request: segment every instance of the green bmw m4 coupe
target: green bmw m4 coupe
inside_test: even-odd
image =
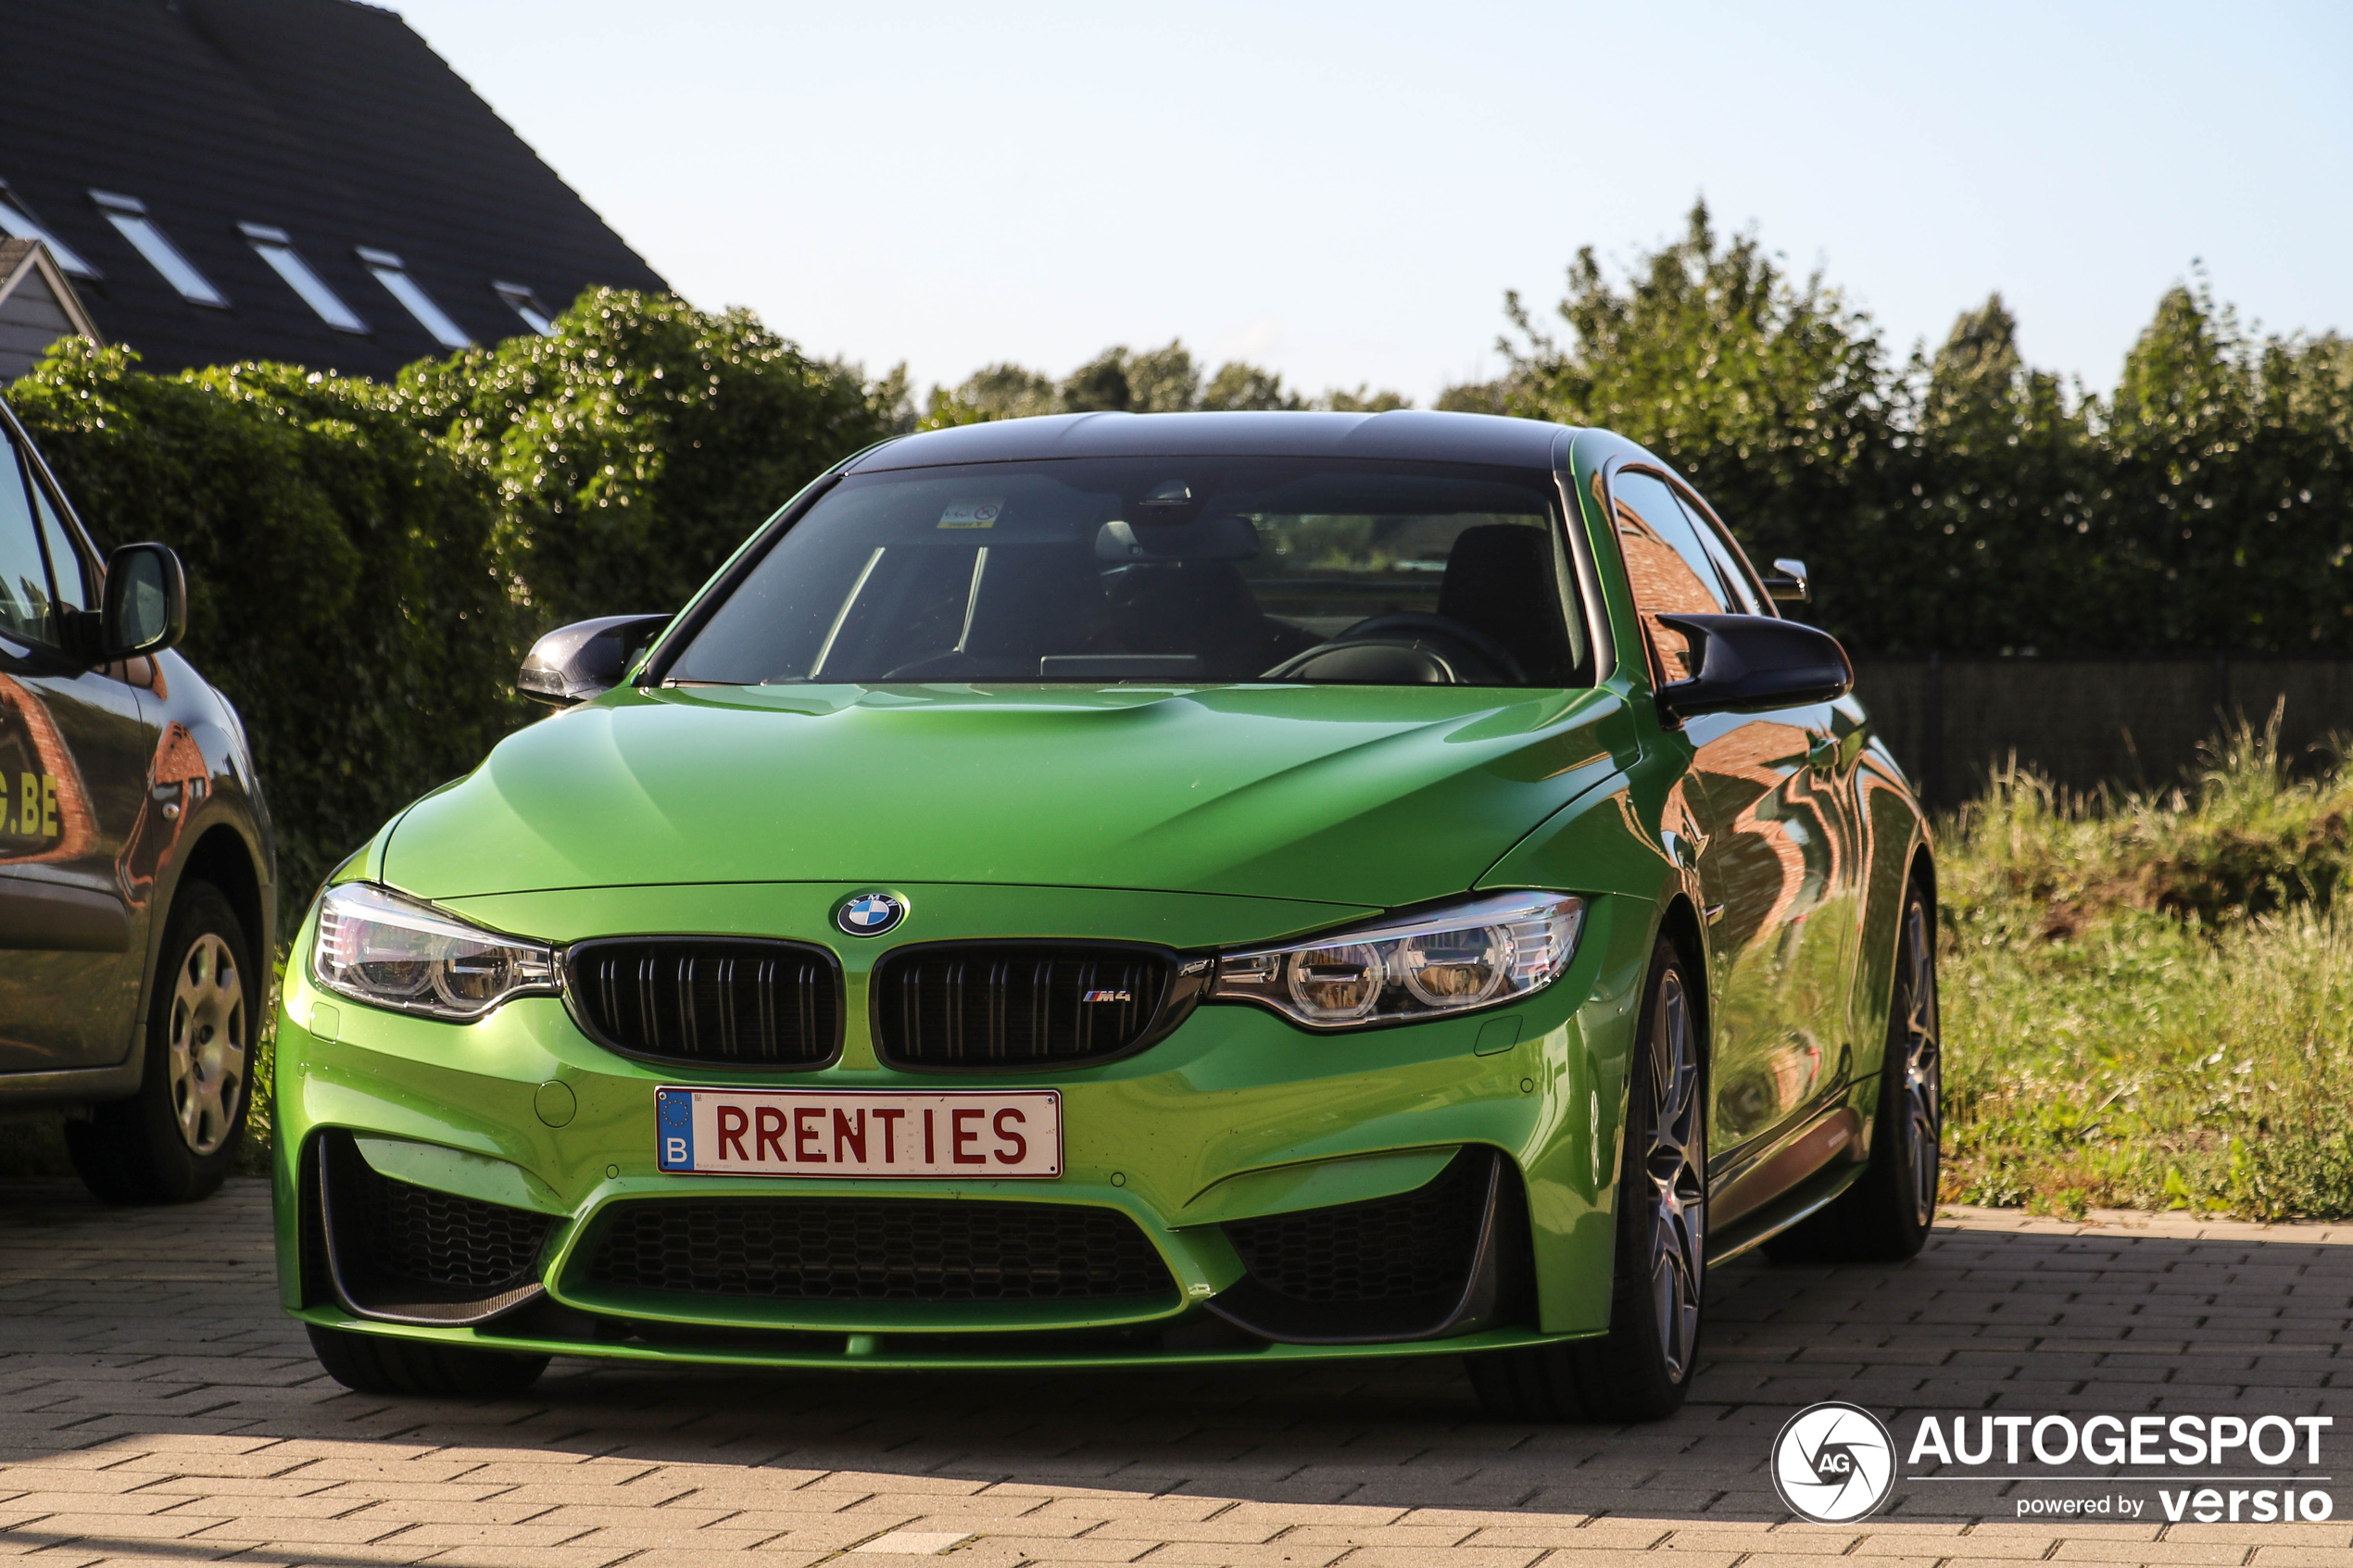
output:
[[[1459,1354],[1489,1407],[1519,1417],[1639,1421],[1677,1409],[1701,1356],[1706,1265],[1761,1244],[1783,1258],[1903,1260],[1919,1250],[1934,1215],[1941,1119],[1932,863],[1922,809],[1856,700],[1844,651],[1777,608],[1807,594],[1800,562],[1756,571],[1707,502],[1656,458],[1610,433],[1478,416],[1410,412],[1045,417],[906,436],[846,459],[783,508],[678,614],[614,616],[550,633],[523,667],[522,689],[560,709],[396,817],[332,877],[297,935],[277,1036],[279,1286],[334,1377],[376,1393],[490,1393],[527,1385],[554,1355],[812,1368],[1053,1368]]]

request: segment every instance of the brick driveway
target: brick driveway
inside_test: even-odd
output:
[[[2263,1227],[2165,1219],[2089,1226],[1957,1210],[1917,1262],[1898,1268],[1779,1268],[1745,1260],[1715,1273],[1712,1336],[1693,1401],[1675,1422],[1625,1431],[1487,1422],[1452,1361],[1317,1371],[908,1377],[642,1371],[560,1361],[526,1399],[485,1404],[388,1401],[348,1394],[324,1377],[272,1300],[266,1187],[251,1180],[193,1210],[104,1211],[65,1182],[0,1181],[0,1553],[58,1568],[103,1562],[698,1568],[743,1551],[745,1568],[798,1568],[852,1552],[844,1568],[887,1568],[939,1550],[963,1568],[1126,1562],[1277,1568],[1565,1568],[1643,1561],[1793,1568],[1808,1558],[1952,1563],[2035,1561],[2353,1565],[2353,1477],[2318,1469],[2343,1484],[2341,1517],[2326,1524],[2165,1524],[2152,1486],[1899,1482],[1888,1511],[1854,1527],[1793,1524],[1775,1501],[1763,1466],[1768,1440],[1793,1409],[1830,1397],[1873,1407],[1905,1437],[1919,1411],[2329,1414],[2353,1430],[2353,1405],[2334,1383],[2353,1312],[2353,1227]],[[2020,1521],[2017,1499],[2108,1493],[2145,1498],[2135,1524]]]

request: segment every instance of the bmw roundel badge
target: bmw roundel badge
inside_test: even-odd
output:
[[[849,898],[837,908],[835,918],[839,930],[853,936],[870,936],[884,934],[898,925],[906,913],[906,904],[895,896],[882,892],[867,892]]]

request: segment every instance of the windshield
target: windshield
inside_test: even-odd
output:
[[[1290,458],[1065,459],[852,474],[824,496],[739,582],[668,671],[671,681],[716,684],[948,682],[1313,682],[1565,686],[1590,684],[1590,667],[1550,475],[1515,470]]]

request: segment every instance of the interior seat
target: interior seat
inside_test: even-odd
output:
[[[1026,661],[1025,673],[1035,676],[1039,656],[1101,652],[1110,607],[1091,551],[1062,546],[1014,546],[991,548],[963,644],[964,654],[981,659]]]
[[[1466,529],[1452,544],[1436,611],[1494,638],[1519,661],[1530,680],[1542,684],[1576,685],[1587,684],[1586,661],[1564,628],[1551,540],[1538,528],[1514,524],[1483,524]]]
[[[1132,565],[1115,572],[1113,599],[1123,641],[1130,652],[1193,655],[1201,659],[1205,678],[1219,681],[1249,681],[1315,639],[1265,615],[1239,570],[1228,560],[1187,560]]]

